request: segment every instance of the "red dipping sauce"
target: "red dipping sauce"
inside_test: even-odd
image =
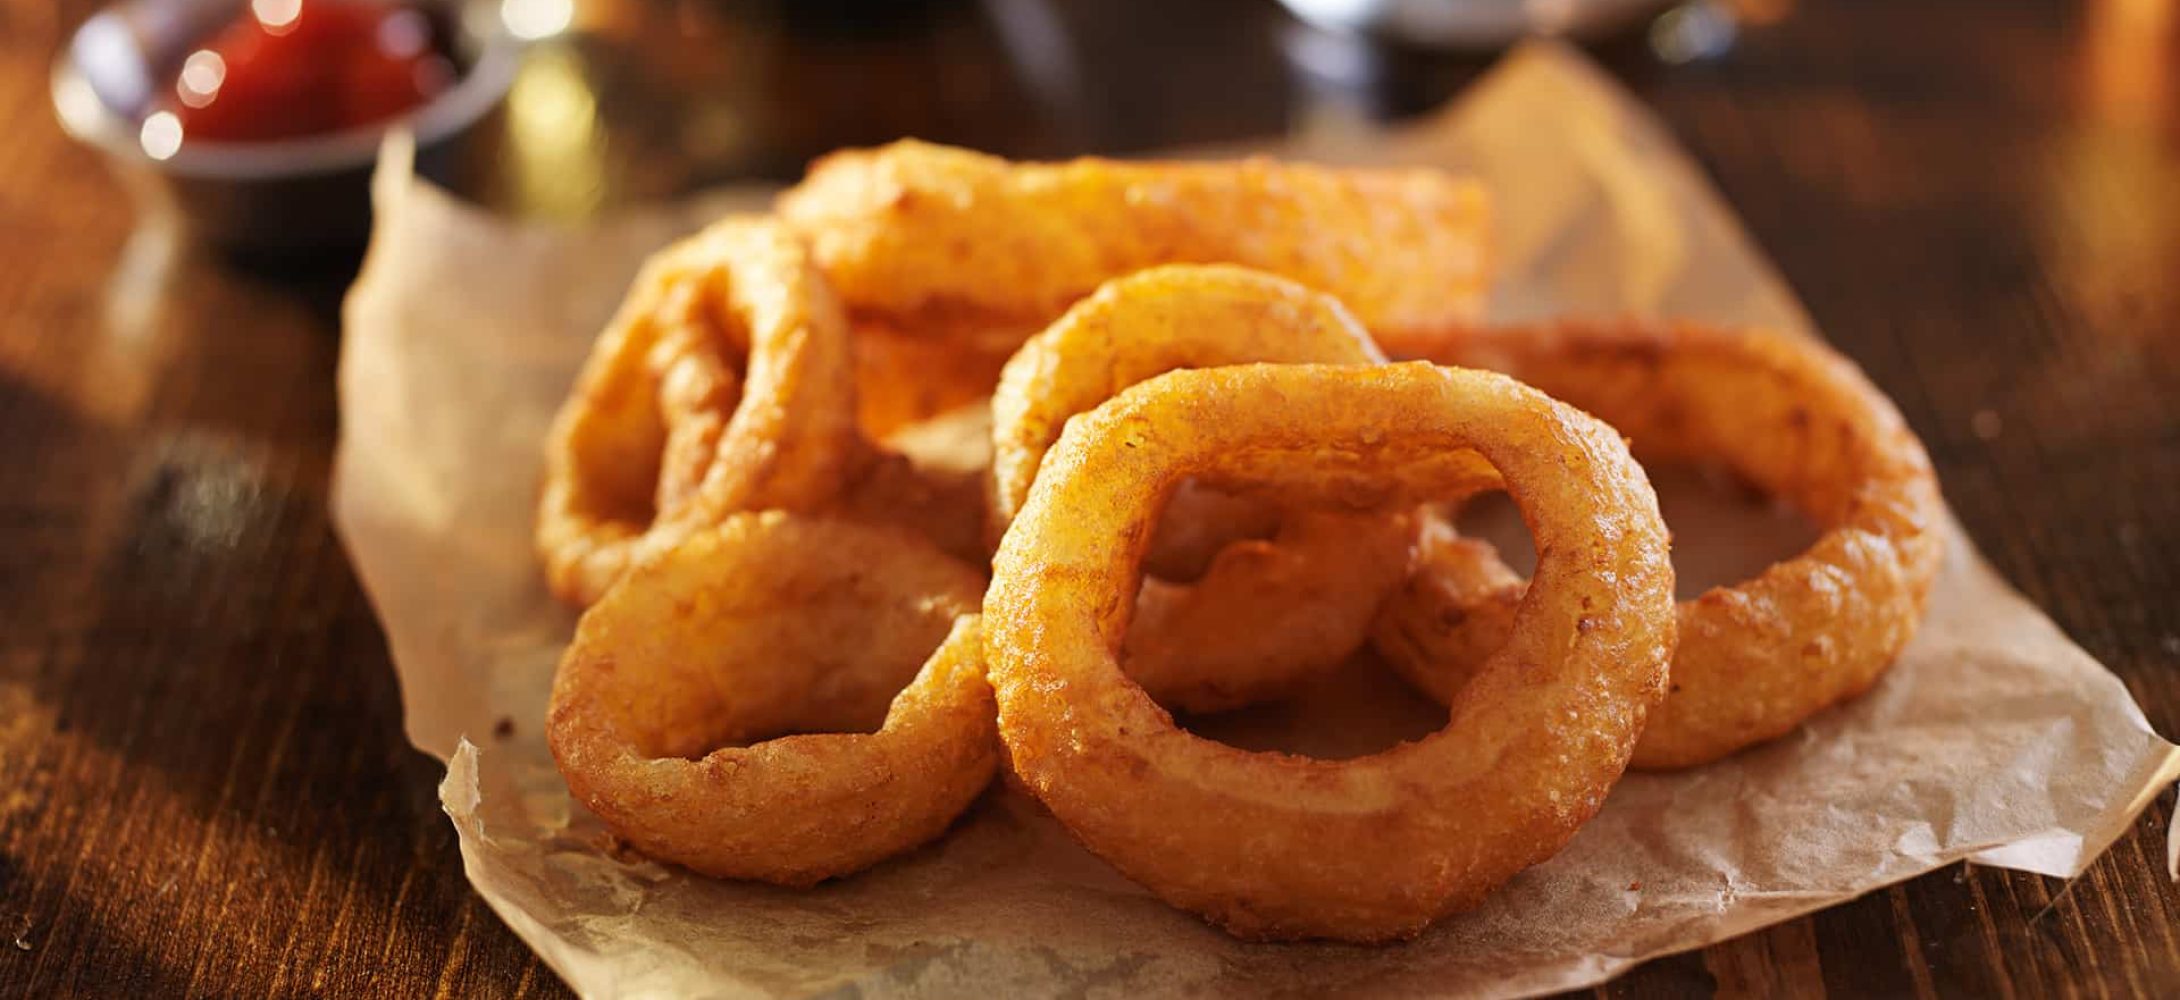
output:
[[[375,0],[253,0],[239,17],[182,61],[168,109],[181,124],[182,141],[263,141],[307,136],[372,124],[402,115],[454,85],[457,75],[438,21],[415,7]]]

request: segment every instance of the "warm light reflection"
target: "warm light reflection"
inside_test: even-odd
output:
[[[574,7],[572,0],[501,0],[501,19],[508,31],[519,38],[532,41],[554,36],[566,30],[573,21]]]
[[[2172,182],[2168,157],[2154,129],[2091,120],[2057,136],[2051,189],[2045,207],[2043,237],[2052,243],[2049,253],[2055,286],[2067,289],[2072,304],[2089,322],[2082,327],[2107,341],[2153,337],[2170,326],[2146,320],[2136,307],[2142,290],[2162,287],[2172,279],[2172,262],[2180,251],[2180,238],[2165,221],[2173,217]]]
[[[2174,54],[2174,0],[2096,0],[2088,6],[2081,63],[2085,77],[2085,96],[2090,109],[2105,118],[2132,123],[2161,120],[2176,84],[2170,67]]]
[[[96,391],[79,391],[75,396],[89,411],[118,424],[139,418],[178,338],[161,337],[161,319],[168,304],[184,242],[183,232],[170,206],[158,206],[145,213],[120,252],[105,289],[102,335],[87,341],[87,371],[96,373]]]
[[[1729,4],[1735,20],[1743,27],[1758,27],[1772,25],[1784,20],[1792,12],[1795,0],[1730,0]]]
[[[2162,124],[2173,111],[2173,89],[2180,81],[2171,68],[2180,20],[2175,17],[2174,0],[2096,0],[2086,10],[2077,70],[2082,114],[2052,136],[2055,152],[2045,222],[2056,286],[2066,288],[2104,352],[2116,343],[2154,337],[2169,326],[2146,321],[2136,308],[2140,291],[2169,283],[2180,238],[2171,227],[2174,191]],[[2114,353],[2101,362],[2126,366],[2124,355]]]
[[[206,107],[217,94],[225,79],[227,68],[222,57],[215,51],[206,49],[193,52],[184,62],[177,82],[177,96],[185,105],[195,108]]]
[[[402,9],[388,14],[380,20],[376,33],[376,41],[381,53],[401,59],[410,59],[423,55],[431,41],[431,26],[420,10]]]
[[[1728,5],[1710,0],[1697,0],[1674,8],[1659,16],[1651,25],[1649,41],[1655,56],[1669,64],[1681,64],[1718,57],[1731,49],[1737,37],[1738,31],[1734,14]]]
[[[193,554],[212,556],[235,549],[254,531],[264,530],[269,486],[263,464],[246,443],[222,432],[189,430],[175,435],[160,448],[163,467],[175,472],[157,513],[174,537]]]
[[[252,0],[250,7],[253,15],[271,33],[280,34],[291,28],[300,16],[303,0]]]
[[[141,146],[145,153],[154,160],[167,160],[179,151],[183,138],[183,128],[180,119],[171,111],[159,111],[148,116],[141,126],[139,138]]]
[[[519,71],[507,97],[510,158],[517,191],[523,203],[549,215],[579,216],[594,208],[604,197],[603,143],[597,129],[596,104],[578,56],[562,47],[532,50]]]

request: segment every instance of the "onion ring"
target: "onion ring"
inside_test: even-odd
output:
[[[656,255],[595,347],[551,430],[536,539],[552,590],[563,599],[582,606],[597,600],[631,565],[738,510],[773,508],[809,511],[830,500],[854,473],[862,451],[855,424],[850,349],[840,307],[799,241],[768,220],[731,217]]]
[[[1489,541],[1461,536],[1447,519],[1434,512],[1423,517],[1410,574],[1397,592],[1384,603],[1373,627],[1372,646],[1414,686],[1443,703],[1507,640],[1528,582],[1504,564]]]
[[[1645,461],[1721,460],[1758,487],[1795,505],[1825,531],[1806,552],[1736,586],[1713,588],[1682,605],[1670,694],[1653,716],[1632,760],[1637,769],[1667,769],[1700,765],[1791,731],[1814,714],[1874,686],[1915,632],[1942,557],[1942,503],[1928,455],[1890,401],[1849,361],[1814,340],[1686,326],[1610,328],[1570,327],[1477,333],[1453,356],[1502,369],[1602,418],[1627,435]],[[1426,562],[1441,579],[1411,583],[1388,605],[1377,631],[1380,651],[1423,690],[1446,702],[1505,629],[1506,595],[1458,581],[1510,577],[1487,544],[1473,543]]]
[[[1201,580],[1209,572],[1216,557],[1231,544],[1251,540],[1269,540],[1277,534],[1286,515],[1272,498],[1259,495],[1236,495],[1186,481],[1176,488],[1155,528],[1144,562],[1145,575],[1152,580],[1185,583]]]
[[[992,535],[997,539],[1028,496],[1040,466],[1065,424],[1129,386],[1171,370],[1252,362],[1378,364],[1384,357],[1338,301],[1283,278],[1227,265],[1168,265],[1110,281],[1024,345],[1005,367],[993,398]],[[1384,597],[1404,578],[1415,525],[1405,514],[1306,510],[1275,515],[1273,537],[1222,542],[1192,582],[1145,581],[1122,657],[1130,676],[1163,704],[1196,713],[1235,708],[1276,695],[1316,671],[1331,668],[1368,641],[1371,623]]]
[[[1486,287],[1486,198],[1479,184],[1425,169],[1340,169],[1255,159],[1222,163],[1131,163],[1089,158],[1054,164],[1019,164],[965,150],[905,140],[878,148],[825,155],[776,205],[782,220],[809,239],[816,259],[856,315],[877,314],[908,328],[974,326],[1026,337],[1109,279],[1166,263],[1234,263],[1275,273],[1339,297],[1395,355],[1413,355],[1436,347],[1446,332],[1478,317]]]
[[[548,741],[573,794],[614,831],[646,854],[715,876],[802,886],[856,871],[928,841],[943,831],[989,782],[998,760],[991,693],[984,677],[976,616],[982,576],[917,541],[883,529],[772,512],[736,515],[636,569],[585,614],[556,674],[548,720]]]
[[[954,559],[980,566],[988,563],[990,548],[985,535],[986,493],[983,470],[962,470],[918,462],[908,455],[873,450],[861,476],[845,488],[837,501],[823,508],[825,514],[862,523],[890,526],[926,540]]]
[[[906,332],[882,321],[865,318],[852,328],[858,415],[864,433],[873,440],[882,440],[904,429],[990,397],[1013,346],[994,348],[977,342],[923,331]]]
[[[985,606],[986,647],[1002,739],[1023,782],[1084,845],[1163,898],[1247,938],[1376,941],[1414,935],[1440,914],[1472,905],[1517,872],[1555,853],[1598,808],[1623,769],[1651,704],[1663,693],[1675,626],[1667,537],[1646,477],[1611,428],[1502,375],[1417,364],[1378,366],[1254,365],[1170,373],[1135,386],[1070,425],[1051,454],[998,554]],[[1472,488],[1479,456],[1495,466],[1537,538],[1541,561],[1510,638],[1454,700],[1446,730],[1382,753],[1338,762],[1244,751],[1191,736],[1123,673],[1115,656],[1132,615],[1140,562],[1158,506],[1182,478],[1277,489],[1298,503],[1373,497],[1389,509]]]

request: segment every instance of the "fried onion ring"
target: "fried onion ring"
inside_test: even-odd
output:
[[[1505,376],[1415,363],[1383,366],[1252,365],[1165,374],[1127,390],[1066,428],[999,551],[985,606],[986,647],[1003,740],[1024,783],[1084,845],[1163,898],[1246,938],[1376,941],[1412,936],[1440,914],[1473,905],[1517,872],[1554,854],[1598,808],[1623,769],[1651,704],[1663,693],[1674,630],[1672,571],[1654,493],[1617,434],[1603,424]],[[1456,696],[1445,731],[1373,756],[1333,761],[1245,751],[1190,735],[1123,673],[1116,656],[1132,615],[1140,561],[1159,507],[1181,479],[1271,488],[1298,502],[1374,497],[1390,508],[1472,489],[1479,453],[1495,467],[1537,539],[1541,562],[1509,640]]]
[[[862,451],[855,422],[850,350],[840,306],[798,240],[767,220],[731,217],[654,256],[595,347],[551,430],[536,538],[551,587],[561,599],[584,606],[598,599],[630,566],[736,511],[772,508],[809,511],[829,501],[855,472]]]
[[[860,478],[845,488],[837,502],[823,509],[826,514],[857,522],[895,527],[928,541],[953,558],[979,566],[987,565],[990,551],[984,531],[986,500],[983,470],[962,470],[921,462],[907,454],[873,451]]]
[[[854,325],[853,336],[858,417],[866,436],[879,441],[915,424],[929,420],[990,397],[1013,345],[996,348],[971,340],[948,335],[904,331],[880,320],[866,319]]]
[[[1066,423],[1130,386],[1167,371],[1251,362],[1378,364],[1384,357],[1337,300],[1266,273],[1226,265],[1169,265],[1110,281],[1030,341],[1009,361],[993,399],[992,535],[998,538],[1028,496],[1041,464]],[[1122,657],[1130,676],[1164,705],[1198,713],[1234,708],[1274,696],[1317,670],[1333,668],[1366,641],[1378,606],[1405,575],[1414,524],[1404,513],[1309,511],[1275,514],[1272,538],[1222,541],[1193,582],[1145,581]]]
[[[1373,627],[1372,646],[1415,686],[1444,704],[1509,636],[1528,582],[1501,561],[1495,547],[1485,540],[1460,536],[1447,517],[1434,511],[1423,516],[1409,576],[1385,603]]]
[[[1486,198],[1480,185],[1425,169],[1340,169],[1256,159],[1218,163],[1131,163],[1091,158],[1051,164],[1018,164],[966,150],[904,140],[880,148],[835,152],[815,162],[803,182],[777,201],[779,216],[811,241],[815,258],[857,316],[874,312],[910,329],[972,326],[1026,337],[1109,279],[1166,263],[1233,263],[1276,273],[1340,298],[1395,355],[1415,355],[1436,346],[1445,330],[1476,319],[1486,289]]]
[[[1178,485],[1156,527],[1143,564],[1146,575],[1153,580],[1184,583],[1204,578],[1218,554],[1234,542],[1271,539],[1279,530],[1283,516],[1278,504],[1269,497],[1231,494],[1188,482]]]
[[[1849,361],[1814,340],[1689,326],[1608,328],[1569,325],[1553,329],[1477,333],[1450,357],[1504,370],[1607,421],[1628,436],[1644,461],[1722,461],[1757,487],[1796,506],[1825,531],[1806,552],[1736,586],[1713,588],[1682,605],[1670,694],[1652,717],[1632,761],[1638,769],[1669,769],[1703,764],[1791,731],[1813,714],[1868,690],[1915,633],[1942,557],[1942,503],[1926,451],[1889,400]],[[1377,630],[1380,651],[1424,691],[1447,702],[1507,630],[1508,573],[1487,544],[1472,542],[1426,556],[1424,572],[1389,603]]]
[[[736,515],[636,569],[585,614],[556,674],[548,720],[548,741],[573,794],[614,831],[646,854],[715,876],[802,886],[856,871],[926,842],[941,833],[989,782],[998,762],[992,697],[984,676],[976,616],[983,577],[916,540],[878,528],[772,512]]]

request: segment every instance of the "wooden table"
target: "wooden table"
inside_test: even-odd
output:
[[[396,686],[379,629],[326,520],[340,269],[267,274],[132,234],[136,213],[94,154],[63,139],[51,117],[44,73],[64,31],[88,13],[86,0],[0,0],[0,750],[0,995],[557,995],[565,989],[471,892],[433,791],[440,769],[403,742]],[[1660,69],[1627,34],[1604,53],[1695,151],[1832,337],[1896,398],[1937,459],[1952,503],[1996,566],[2129,685],[2160,732],[2180,733],[2180,14],[2158,0],[2067,7],[1958,3],[1812,4],[1756,28],[1719,61]],[[583,8],[604,41],[555,50],[591,82],[615,145],[589,187],[526,186],[486,169],[471,186],[485,200],[551,215],[748,172],[787,173],[813,148],[913,131],[1016,153],[1133,149],[1272,133],[1306,116],[1427,107],[1472,73],[1477,62],[1358,48],[1301,32],[1269,1],[925,5],[854,31],[823,24],[852,3],[742,15],[686,3],[678,20],[626,0]],[[2180,988],[2180,893],[2163,873],[2169,795],[2077,881],[1958,866],[1702,952],[1652,962],[1603,990],[1613,995],[2170,993]],[[644,98],[699,93],[727,128],[690,133],[688,106]],[[613,46],[679,37],[664,58],[626,59]],[[998,41],[1063,43],[1009,62]],[[1014,11],[1001,31],[978,10]]]

